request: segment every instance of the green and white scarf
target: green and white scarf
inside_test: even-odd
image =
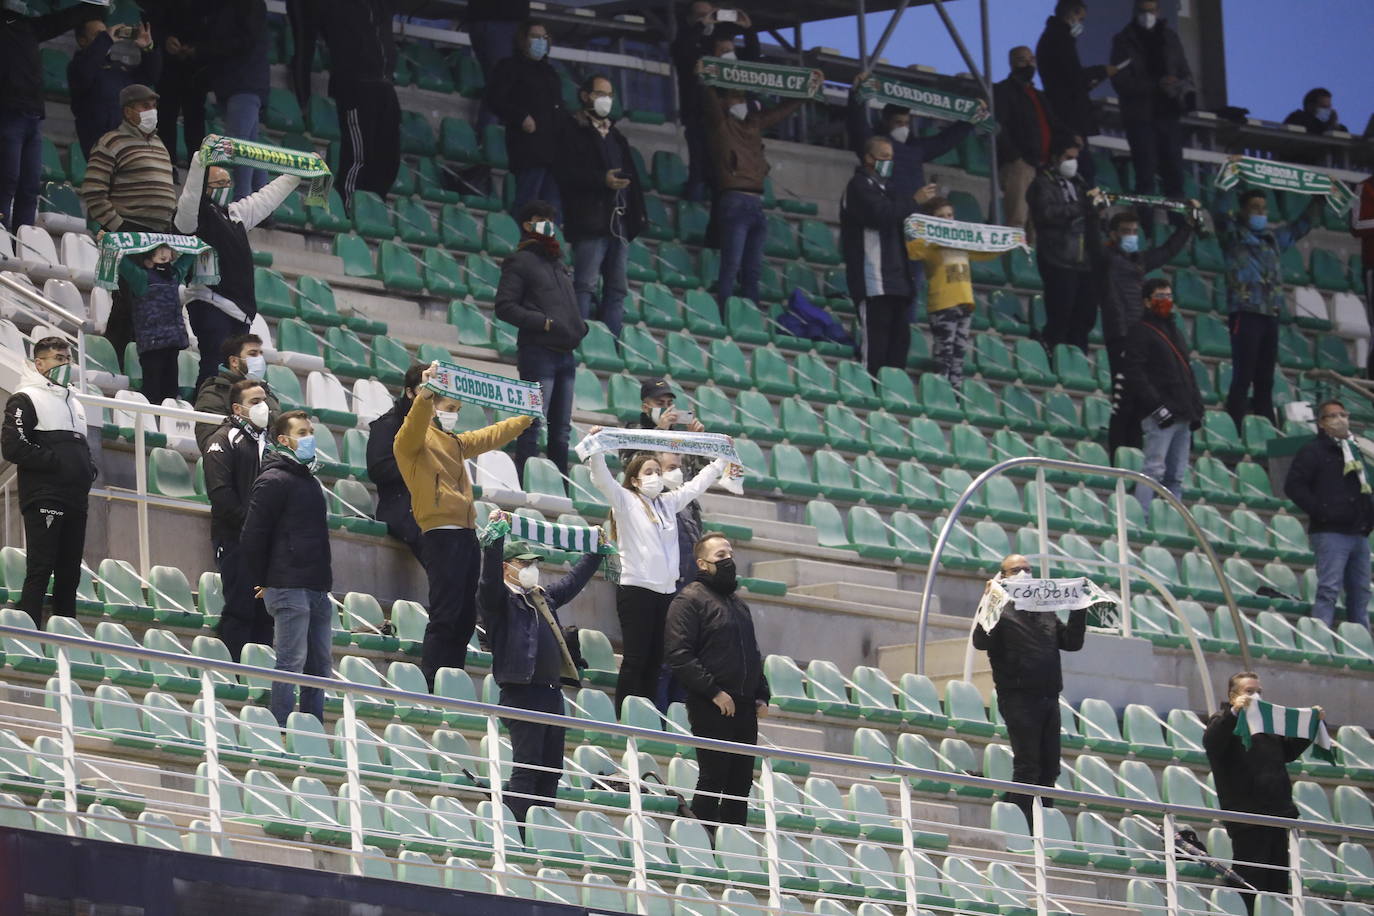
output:
[[[490,522],[483,531],[479,539],[481,546],[486,547],[499,538],[508,536],[555,549],[580,553],[594,553],[606,556],[617,554],[616,548],[606,541],[604,533],[600,527],[557,524],[512,513],[508,518]]]
[[[96,272],[96,285],[109,290],[117,289],[119,264],[126,255],[144,253],[164,245],[181,254],[196,255],[196,261],[189,282],[211,286],[220,282],[217,255],[213,247],[196,237],[171,234],[136,232],[106,232],[101,239]]]
[[[985,631],[990,632],[997,625],[1004,610],[1011,604],[1021,611],[1053,613],[1097,607],[1099,626],[1111,626],[1120,603],[1118,597],[1102,589],[1086,577],[1056,579],[1018,578],[995,578],[990,581],[976,611],[975,620]]]
[[[1249,749],[1253,735],[1264,733],[1286,737],[1307,739],[1312,742],[1314,755],[1330,763],[1335,763],[1333,744],[1325,725],[1315,708],[1288,708],[1257,699],[1251,701],[1245,710],[1238,716],[1234,734],[1241,738],[1243,745]]]
[[[428,388],[440,396],[506,412],[542,418],[544,402],[542,390],[539,384],[470,369],[443,361],[438,361],[436,370],[427,384]]]
[[[1351,445],[1351,439],[1349,437],[1338,440],[1341,449],[1343,462],[1343,474],[1357,473],[1360,485],[1360,492],[1364,494],[1371,494],[1371,487],[1367,480],[1363,461],[1360,455],[1356,454]]]
[[[1195,222],[1200,222],[1202,218],[1202,211],[1192,206],[1188,201],[1147,194],[1104,192],[1106,199],[1112,204],[1122,204],[1143,205],[1157,207],[1167,210],[1184,214]]]
[[[1341,215],[1349,210],[1354,200],[1354,194],[1345,184],[1323,172],[1302,166],[1249,157],[1224,163],[1215,180],[1215,186],[1222,191],[1233,189],[1240,181],[1254,187],[1310,195],[1326,195],[1328,206]]]
[[[821,71],[810,68],[767,63],[728,60],[718,57],[703,57],[700,80],[707,85],[724,89],[760,93],[790,98],[822,100],[824,79]]]
[[[652,430],[604,429],[582,439],[576,446],[577,455],[584,461],[594,454],[621,450],[664,452],[695,455],[711,459],[723,458],[732,464],[743,466],[732,437],[717,433]]]
[[[305,203],[315,205],[326,205],[333,178],[326,161],[316,153],[278,147],[256,142],[211,134],[205,138],[198,153],[202,165],[248,166],[280,174],[293,175],[308,180]]]
[[[907,218],[904,224],[905,236],[908,241],[922,241],[943,247],[976,252],[1003,252],[1018,248],[1029,250],[1024,229],[960,221],[917,214]]]
[[[890,104],[905,107],[920,115],[931,116],[971,123],[980,130],[991,131],[996,130],[996,123],[985,105],[980,105],[979,99],[933,88],[905,83],[883,76],[871,75],[859,86],[858,95],[863,100],[875,100],[884,105]]]

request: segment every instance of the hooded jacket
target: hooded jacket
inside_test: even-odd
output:
[[[1063,686],[1060,651],[1079,651],[1083,646],[1086,628],[1086,609],[1071,611],[1068,623],[1061,622],[1055,614],[1044,612],[1029,612],[1007,607],[990,633],[980,625],[975,626],[972,638],[974,648],[988,652],[995,686],[998,691],[1021,690],[1047,696],[1060,694]]]
[[[1102,272],[1104,287],[1101,303],[1102,321],[1104,337],[1108,342],[1124,337],[1139,320],[1143,312],[1143,282],[1145,275],[1164,266],[1185,247],[1191,235],[1191,227],[1181,224],[1162,245],[1134,253],[1125,253],[1114,244],[1102,245],[1104,268]]]
[[[1361,493],[1357,473],[1347,473],[1339,442],[1323,430],[1296,452],[1285,479],[1284,492],[1308,517],[1309,533],[1332,532],[1365,537],[1374,529],[1374,495]],[[1365,460],[1352,439],[1352,453],[1357,460]]]
[[[85,510],[88,494],[97,472],[86,438],[87,424],[84,409],[75,396],[75,389],[57,385],[30,367],[24,367],[19,388],[7,400],[0,435],[0,456],[18,467],[18,493],[22,510],[40,504],[54,504]]]
[[[279,588],[296,588],[327,592],[333,588],[327,507],[323,487],[309,469],[294,457],[274,448],[264,455],[259,476],[253,486],[240,538],[240,561],[243,574],[254,587]]]
[[[1083,67],[1078,53],[1077,42],[1068,23],[1059,16],[1053,14],[1047,18],[1044,30],[1036,45],[1035,55],[1044,89],[1043,94],[1058,118],[1073,132],[1085,138],[1100,132],[1089,93],[1106,78],[1106,66]]]
[[[231,412],[231,386],[247,377],[243,374],[222,366],[220,372],[202,382],[196,394],[193,407],[197,411],[229,416]],[[211,437],[219,427],[211,423],[196,423],[195,435],[199,449],[204,453]],[[279,402],[266,382],[261,381],[270,410],[268,430],[281,410]]]
[[[7,10],[0,10],[0,110],[16,112],[41,118],[45,115],[42,66],[39,45],[75,28],[87,20],[101,17],[85,4],[79,5],[42,16],[27,16]]]
[[[211,538],[215,543],[238,542],[254,484],[258,476],[266,444],[266,433],[245,421],[230,416],[219,426],[209,439],[203,461],[206,489],[211,507]]]
[[[412,514],[421,531],[446,526],[473,529],[476,524],[472,487],[465,462],[487,451],[501,449],[532,424],[531,416],[517,416],[480,429],[459,433],[447,433],[434,423],[435,398],[417,398],[406,415],[394,440],[393,450],[397,466],[410,493]]]
[[[81,150],[87,156],[100,137],[119,126],[122,116],[119,95],[122,89],[132,84],[155,85],[161,76],[163,64],[161,52],[156,44],[142,52],[140,62],[135,67],[126,67],[108,56],[115,43],[108,33],[101,31],[85,49],[76,50],[68,64],[67,75],[71,110],[74,117]]]
[[[1124,364],[1124,388],[1132,408],[1130,414],[1136,423],[1162,405],[1174,415],[1176,423],[1186,423],[1193,429],[1200,428],[1204,413],[1204,407],[1189,356],[1189,350],[1173,318],[1164,319],[1147,310],[1127,335]]]
[[[685,586],[670,604],[665,627],[665,660],[679,681],[694,695],[710,700],[721,690],[738,700],[768,702],[771,695],[749,607],[736,593],[721,595],[699,578]]]
[[[1235,733],[1237,717],[1229,705],[1225,705],[1211,716],[1204,732],[1203,743],[1213,774],[1220,809],[1283,817],[1297,817],[1299,813],[1292,799],[1292,786],[1286,765],[1300,757],[1311,742],[1303,738],[1289,738],[1266,733],[1252,735],[1249,750]]]
[[[403,394],[396,399],[391,409],[370,423],[366,454],[368,478],[376,485],[378,496],[375,518],[386,524],[391,535],[415,549],[419,541],[420,531],[411,511],[411,498],[394,453],[394,440],[413,403],[412,399]]]
[[[1127,123],[1163,119],[1176,119],[1193,108],[1196,89],[1190,68],[1178,33],[1160,16],[1152,29],[1146,30],[1133,20],[1113,38],[1110,58],[1112,62],[1131,61],[1111,78],[1119,100],[1122,120]],[[1180,81],[1171,89],[1163,89],[1158,82],[1165,76],[1174,76]]]
[[[1052,165],[1041,169],[1027,190],[1027,200],[1036,234],[1036,252],[1038,260],[1053,267],[1084,272],[1091,270],[1096,256],[1097,236],[1097,214],[1087,194],[1089,190],[1081,176],[1064,179]]]
[[[573,352],[589,329],[578,308],[570,270],[563,261],[550,255],[539,242],[528,239],[503,262],[494,304],[496,316],[519,329],[517,337],[518,346],[539,346],[560,352]],[[551,320],[551,324],[546,331],[545,324]]]
[[[520,49],[496,65],[487,84],[484,101],[505,125],[506,148],[510,169],[516,172],[532,168],[555,166],[565,154],[558,142],[564,128],[563,121],[569,116],[562,106],[562,85],[560,77],[547,58],[535,61]],[[535,129],[532,133],[525,132],[522,126],[525,117],[533,118]]]
[[[524,590],[512,588],[504,579],[503,538],[497,538],[484,552],[477,601],[492,654],[492,676],[498,684],[531,684],[534,680],[541,641],[554,641],[547,624]],[[572,601],[590,581],[600,564],[602,558],[593,552],[582,556],[568,573],[552,584],[539,587],[555,620],[558,621],[558,609]],[[569,643],[569,651],[577,664],[578,650]],[[559,683],[556,674],[549,686]]]
[[[554,167],[562,200],[565,235],[570,242],[619,236],[630,242],[643,231],[646,221],[644,192],[629,143],[612,122],[604,140],[588,111],[583,110],[567,120],[564,132],[558,143],[560,154]],[[615,190],[606,186],[606,174],[613,167],[620,168],[620,175],[631,182],[624,189]],[[616,149],[618,162],[614,167],[608,156],[607,145]]]
[[[903,221],[917,209],[913,198],[897,198],[893,184],[858,166],[846,187],[840,206],[841,244],[850,296],[855,305],[875,296],[895,296],[910,299],[914,294],[908,255],[903,239]]]

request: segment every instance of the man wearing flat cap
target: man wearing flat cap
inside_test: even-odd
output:
[[[500,689],[500,705],[555,714],[564,713],[562,685],[580,686],[578,645],[565,634],[556,611],[573,600],[595,573],[601,559],[595,552],[584,555],[563,578],[542,587],[540,583],[540,555],[525,542],[496,538],[485,548],[478,591],[478,604],[492,655],[492,674]],[[522,825],[528,808],[536,804],[553,804],[562,767],[565,728],[505,718],[503,723],[510,734],[514,767],[505,789],[505,801]],[[489,523],[509,519],[500,509],[490,515]]]

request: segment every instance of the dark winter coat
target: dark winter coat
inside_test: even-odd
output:
[[[235,383],[244,379],[245,375],[222,366],[219,373],[204,380],[197,391],[193,406],[196,411],[212,413],[227,417],[231,412],[231,389]],[[211,423],[196,423],[195,434],[199,449],[204,453],[211,437],[219,427]],[[279,401],[272,392],[266,381],[261,381],[270,410],[270,417],[273,421],[281,410]]]
[[[392,85],[397,53],[392,25],[396,10],[394,0],[316,0],[312,22],[302,32],[317,27],[323,35],[332,61],[337,64],[330,69],[328,93],[342,107],[353,107],[359,103],[362,91],[368,86]]]
[[[85,49],[77,50],[68,64],[67,75],[70,103],[82,152],[87,156],[100,137],[119,126],[123,117],[119,99],[120,91],[130,84],[155,85],[161,75],[163,64],[162,55],[157,44],[143,52],[139,65],[130,68],[110,58],[109,53],[114,43],[108,32],[100,32]]]
[[[1322,430],[1298,451],[1289,467],[1283,491],[1308,517],[1308,526],[1311,533],[1331,532],[1367,536],[1374,528],[1374,496],[1360,492],[1358,474],[1345,473],[1341,447],[1337,440]],[[1357,447],[1352,441],[1352,452],[1358,460],[1364,461]]]
[[[847,130],[850,146],[862,160],[867,141],[874,136],[884,137],[892,143],[894,160],[893,173],[887,182],[897,200],[912,200],[915,192],[925,184],[924,164],[941,156],[953,149],[966,139],[973,130],[973,125],[965,122],[954,122],[932,136],[918,137],[914,123],[906,140],[898,144],[884,131],[874,129],[871,123],[867,101],[860,98],[857,90],[851,90],[848,98],[847,115]]]
[[[92,18],[99,18],[99,13],[92,14],[92,8],[83,4],[43,16],[31,17],[0,9],[0,110],[42,117],[45,113],[42,66],[39,45],[43,42],[56,38]]]
[[[1114,245],[1103,246],[1103,272],[1104,288],[1100,299],[1104,337],[1109,342],[1124,337],[1139,320],[1143,312],[1143,281],[1147,274],[1162,267],[1186,246],[1191,234],[1191,228],[1185,225],[1178,227],[1164,244],[1132,254],[1122,252]]]
[[[1202,741],[1213,773],[1220,809],[1283,817],[1297,817],[1299,813],[1293,801],[1291,783],[1286,764],[1299,758],[1311,743],[1306,739],[1285,737],[1264,733],[1251,735],[1251,746],[1247,750],[1235,732],[1238,717],[1228,704],[1209,718]]]
[[[1068,623],[1061,622],[1055,614],[1043,612],[1027,612],[1007,607],[990,633],[980,625],[975,627],[972,637],[974,648],[988,652],[995,686],[998,691],[1023,690],[1046,696],[1060,694],[1063,686],[1060,651],[1079,651],[1083,646],[1086,629],[1086,609],[1071,611]]]
[[[203,459],[206,489],[211,507],[211,540],[217,543],[238,543],[245,518],[250,497],[260,469],[263,431],[242,420],[227,418],[210,438]]]
[[[1087,272],[1092,268],[1098,243],[1096,211],[1087,195],[1088,188],[1081,176],[1065,180],[1052,165],[1041,170],[1027,190],[1027,200],[1036,235],[1037,259],[1053,267]],[[1073,188],[1073,196],[1069,194],[1068,186]]]
[[[1047,19],[1045,28],[1036,46],[1035,55],[1044,90],[1043,95],[1049,102],[1056,116],[1073,132],[1085,138],[1098,132],[1098,124],[1090,98],[1090,92],[1107,77],[1105,65],[1084,67],[1079,58],[1077,44],[1068,24],[1061,17],[1052,15]]]
[[[670,603],[665,629],[665,659],[680,683],[693,694],[709,700],[722,690],[738,700],[769,700],[770,694],[749,608],[738,593],[723,596],[699,580],[688,583]]]
[[[501,120],[505,128],[506,151],[510,169],[516,172],[532,168],[555,166],[563,155],[558,143],[567,115],[562,106],[562,86],[560,77],[546,58],[537,62],[521,51],[497,63],[487,84],[484,100],[488,106]],[[535,121],[535,132],[526,133],[521,125],[527,116]]]
[[[40,503],[85,509],[88,495],[97,472],[86,438],[87,426],[84,410],[75,397],[74,389],[57,386],[30,370],[24,374],[24,384],[6,401],[3,424],[0,428],[0,455],[18,468],[18,494],[22,511]]]
[[[321,484],[307,467],[291,456],[272,449],[264,455],[259,476],[253,487],[240,539],[240,562],[244,577],[255,587],[307,589],[317,591],[329,591],[333,588],[327,505]]]
[[[908,257],[904,242],[904,220],[917,210],[913,198],[898,198],[891,183],[884,181],[860,166],[856,169],[845,190],[840,209],[841,241],[850,296],[856,304],[874,296],[892,295],[910,299],[914,294]]]
[[[192,258],[185,255],[167,264],[155,267],[146,267],[139,263],[140,255],[129,255],[122,259],[119,269],[120,288],[130,297],[134,336],[139,354],[167,348],[186,349],[190,344],[180,299],[179,285],[184,282],[192,264]]]
[[[1193,429],[1199,428],[1204,415],[1204,407],[1189,357],[1189,350],[1173,318],[1165,319],[1146,311],[1127,335],[1124,364],[1124,386],[1130,409],[1129,414],[1136,423],[1161,406],[1165,407],[1174,415],[1176,423],[1186,423]]]
[[[495,302],[496,316],[518,328],[517,346],[539,346],[562,352],[572,352],[587,333],[588,327],[578,308],[569,268],[560,260],[550,256],[539,242],[526,242],[503,262]],[[552,325],[545,331],[546,321],[552,319]]]
[[[391,535],[415,549],[421,533],[412,513],[410,493],[400,472],[393,450],[395,437],[413,402],[411,398],[402,395],[395,400],[393,407],[370,424],[366,456],[368,477],[377,488],[378,498],[375,517],[386,524]]]
[[[611,237],[617,234],[627,240],[633,240],[643,231],[646,221],[644,193],[628,141],[613,124],[604,140],[589,115],[584,111],[566,121],[563,136],[557,145],[560,152],[555,168],[564,214],[563,231],[570,242]],[[613,190],[606,185],[606,174],[612,168],[604,145],[607,141],[619,149],[620,175],[631,182],[621,190]],[[616,209],[623,211],[617,218]]]
[[[1111,78],[1119,100],[1122,120],[1129,123],[1162,119],[1176,119],[1194,107],[1195,88],[1191,71],[1178,34],[1161,17],[1150,31],[1144,30],[1134,20],[1113,38],[1110,60],[1118,63],[1129,58],[1131,62]],[[1173,90],[1165,91],[1158,83],[1164,76],[1174,76],[1180,81]]]
[[[1049,147],[1055,137],[1067,134],[1068,130],[1059,118],[1046,97],[1031,85],[1011,76],[994,85],[995,114],[999,129],[997,145],[997,159],[1000,165],[1020,159],[1037,168],[1045,162]],[[1046,119],[1042,125],[1041,111]]]

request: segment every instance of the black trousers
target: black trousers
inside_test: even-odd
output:
[[[1226,400],[1226,410],[1235,423],[1238,431],[1242,431],[1244,416],[1250,412],[1267,418],[1272,422],[1276,421],[1272,395],[1278,349],[1278,317],[1248,312],[1236,312],[1229,317],[1229,325],[1232,356],[1232,377]]]
[[[206,98],[208,90],[203,68],[184,64],[169,55],[164,57],[163,73],[157,84],[159,118],[157,131],[174,164],[180,161],[178,142],[178,116],[182,119],[186,154],[191,157],[199,148],[206,133]]]
[[[107,317],[104,335],[114,350],[121,373],[126,371],[124,364],[127,346],[133,340],[132,307],[127,293],[122,289],[116,289],[111,292],[111,308]]]
[[[1130,423],[1128,414],[1127,393],[1124,388],[1125,335],[1105,341],[1105,347],[1112,383],[1111,395],[1112,409],[1108,429],[1108,454],[1114,462],[1117,447],[1142,447],[1143,438],[1139,425]]]
[[[339,123],[342,137],[339,157],[340,195],[351,214],[353,192],[367,189],[385,198],[394,182],[400,166],[400,109],[394,86],[389,83],[365,84],[350,92],[348,99],[337,98]]]
[[[157,405],[167,398],[177,399],[179,390],[178,383],[178,359],[181,348],[169,347],[139,353],[139,361],[143,375],[141,391],[151,404]]]
[[[205,379],[218,374],[222,360],[221,349],[224,341],[231,337],[250,332],[250,324],[238,321],[208,302],[192,301],[185,306],[192,330],[197,340],[200,359],[195,387],[197,391]]]
[[[863,361],[869,373],[876,376],[880,368],[884,366],[905,369],[910,349],[910,332],[909,313],[912,299],[904,296],[885,295],[868,297],[858,305],[861,323]]]
[[[1054,786],[1060,771],[1060,735],[1061,721],[1058,695],[1022,690],[999,690],[997,694],[999,711],[1006,725],[1013,756],[1013,781],[1031,785]],[[1032,796],[1008,791],[1002,799],[1021,807],[1029,824],[1032,814]],[[1045,806],[1053,806],[1053,799],[1043,798]]]
[[[1287,894],[1289,890],[1289,876],[1286,870],[1289,864],[1289,848],[1287,831],[1281,828],[1225,822],[1225,826],[1232,843],[1233,868],[1239,876],[1259,891]],[[1254,912],[1255,893],[1239,887],[1248,912]],[[1261,867],[1264,865],[1276,866],[1272,868]]]
[[[697,753],[699,775],[691,807],[695,817],[706,822],[744,825],[747,819],[748,797],[753,784],[754,756],[699,749]],[[756,745],[758,738],[757,712],[753,698],[733,697],[736,712],[733,717],[725,717],[710,699],[692,695],[686,703],[693,735]]]
[[[274,645],[274,618],[267,612],[264,602],[253,595],[255,585],[242,572],[240,562],[240,544],[236,541],[214,542],[216,562],[220,573],[223,608],[216,632],[235,662],[239,661],[245,644],[254,643],[270,646]]]
[[[502,722],[510,736],[514,767],[505,787],[505,802],[522,826],[529,808],[547,799],[550,807],[555,799],[563,762],[565,732],[564,728],[502,718]],[[500,705],[535,711],[564,714],[564,703],[561,690],[558,686],[502,684],[500,688]]]
[[[665,594],[639,587],[621,585],[616,590],[616,607],[621,627],[623,656],[616,688],[615,697],[617,715],[627,696],[642,696],[652,701],[656,698],[659,675],[663,660],[666,616],[673,594]]]
[[[87,520],[86,506],[75,508],[52,502],[39,502],[22,509],[26,538],[26,570],[19,608],[29,614],[39,629],[43,626],[43,606],[50,578],[53,582],[52,609],[54,615],[74,617],[76,613],[75,596],[79,583]]]
[[[465,668],[468,643],[476,627],[476,598],[481,556],[475,532],[470,529],[433,529],[422,533],[420,545],[421,560],[429,581],[429,618],[422,647],[421,668],[432,691],[437,670],[442,667]]]
[[[1092,272],[1068,269],[1048,264],[1041,258],[1036,258],[1043,283],[1046,320],[1041,332],[1042,341],[1052,355],[1054,346],[1061,343],[1078,347],[1084,353],[1088,352],[1089,336],[1096,321],[1098,308],[1097,289]]]
[[[1160,193],[1167,197],[1179,198],[1183,196],[1185,178],[1181,123],[1176,119],[1163,118],[1155,120],[1129,121],[1124,124],[1135,175],[1135,192],[1143,194],[1156,194],[1156,174],[1159,180]],[[1143,205],[1138,210],[1141,221],[1147,227],[1152,226],[1154,221],[1153,208]]]

